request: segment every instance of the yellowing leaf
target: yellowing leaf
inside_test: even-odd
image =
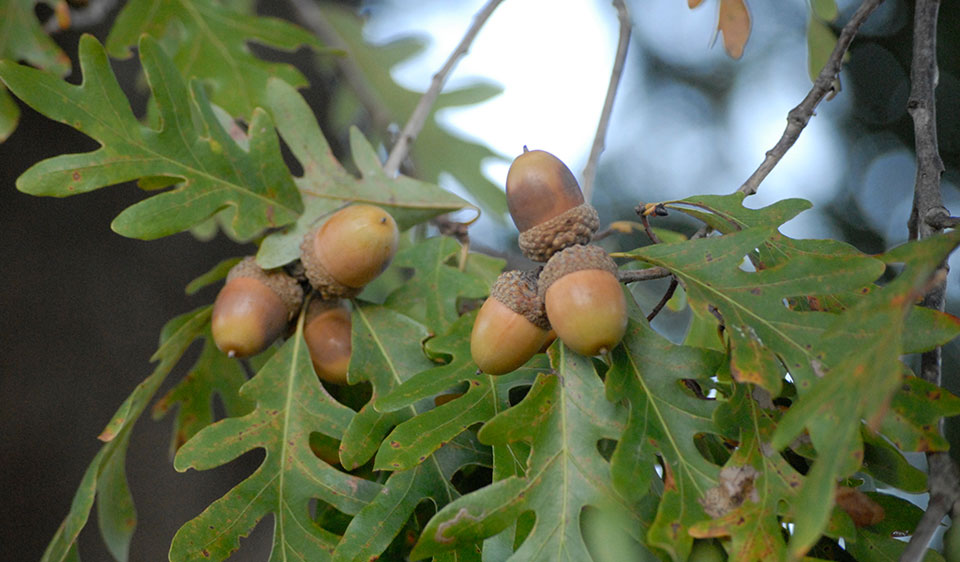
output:
[[[722,34],[726,52],[733,58],[738,59],[742,56],[745,45],[750,35],[751,21],[749,11],[744,0],[720,0],[718,24],[718,29]]]

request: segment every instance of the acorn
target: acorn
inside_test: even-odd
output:
[[[281,270],[265,271],[258,266],[253,256],[247,256],[228,272],[225,284],[217,296],[212,313],[211,326],[214,341],[218,348],[232,357],[247,357],[261,352],[282,334],[289,321],[297,311],[303,299],[303,292],[298,282]]]
[[[351,313],[341,301],[327,301],[316,299],[310,302],[304,324],[304,337],[315,370],[319,378],[325,381],[337,384],[347,384],[347,372],[351,355]]]
[[[349,298],[357,295],[365,285],[374,279],[388,267],[396,251],[398,242],[398,231],[396,223],[391,215],[379,207],[363,204],[356,204],[344,208],[331,215],[328,220],[307,234],[301,244],[301,260],[307,278],[324,300],[338,297]]]
[[[546,265],[540,275],[538,291],[544,302],[547,316],[551,325],[563,343],[580,354],[591,356],[609,351],[619,343],[625,332],[627,324],[626,303],[617,275],[617,266],[611,257],[600,247],[591,245],[577,245],[565,249],[555,254]]]
[[[477,315],[471,334],[471,356],[483,373],[494,375],[509,373],[525,363],[540,350],[547,337],[550,327],[545,315],[543,304],[537,293],[537,278],[534,272],[510,271],[501,274],[492,288],[490,297],[484,302]]]
[[[585,202],[579,186],[573,174],[563,162],[550,153],[540,150],[529,151],[524,146],[524,153],[516,158],[509,169],[506,184],[506,195],[509,211],[520,233],[519,245],[525,256],[534,261],[545,262],[555,253],[572,245],[589,243],[599,226],[597,211],[590,204]]]

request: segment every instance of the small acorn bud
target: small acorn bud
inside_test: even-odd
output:
[[[547,316],[558,337],[569,347],[580,354],[590,356],[609,351],[619,343],[625,332],[627,323],[626,302],[617,275],[617,265],[601,247],[577,245],[563,250],[554,255],[541,272],[539,284],[539,293],[545,304]]]
[[[520,233],[519,244],[522,251],[529,259],[542,262],[547,260],[555,253],[572,245],[589,243],[599,226],[597,211],[585,201],[576,179],[564,163],[550,153],[540,150],[529,151],[524,147],[525,152],[516,158],[509,169],[506,185],[506,195],[509,211]]]
[[[540,350],[548,334],[549,324],[546,319],[542,301],[538,296],[536,274],[532,272],[510,271],[500,275],[491,291],[491,296],[484,303],[477,315],[471,335],[471,356],[483,373],[494,375],[509,373],[525,363]]]
[[[214,341],[219,349],[232,357],[247,357],[265,350],[283,331],[290,319],[294,315],[303,299],[303,291],[295,280],[281,270],[266,272],[258,266],[253,256],[248,256],[232,268],[227,275],[226,283],[217,296],[211,318],[211,327]]]
[[[339,297],[347,298],[357,295],[365,285],[374,279],[388,267],[396,251],[398,242],[398,231],[396,223],[391,215],[379,207],[363,204],[355,204],[337,211],[324,223],[307,234],[301,245],[301,260],[308,280],[324,299]]]
[[[319,378],[325,381],[337,384],[347,384],[347,372],[351,355],[351,314],[341,301],[326,301],[315,299],[310,302],[304,324],[304,336],[314,368]]]

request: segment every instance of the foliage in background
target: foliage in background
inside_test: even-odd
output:
[[[123,466],[132,426],[152,401],[155,418],[177,409],[172,446],[177,471],[214,469],[257,447],[267,453],[258,469],[181,527],[170,548],[170,560],[225,560],[265,515],[274,519],[272,560],[434,559],[439,560],[612,560],[625,556],[686,561],[693,551],[719,547],[734,560],[897,556],[919,517],[917,508],[889,493],[855,490],[867,479],[914,494],[926,489],[925,475],[908,465],[902,453],[946,450],[947,444],[935,429],[938,418],[960,414],[960,399],[914,377],[907,356],[942,346],[960,333],[958,318],[914,305],[960,240],[958,231],[869,256],[839,241],[790,239],[777,229],[811,204],[798,198],[751,210],[739,194],[665,201],[663,209],[691,216],[718,235],[635,248],[616,257],[669,270],[682,284],[693,321],[684,342],[671,342],[654,329],[630,296],[630,323],[624,341],[604,358],[581,357],[558,341],[515,372],[498,378],[478,373],[468,350],[474,303],[486,296],[504,261],[473,253],[452,237],[412,234],[384,277],[353,302],[353,353],[346,387],[324,386],[314,374],[303,340],[303,317],[285,341],[252,360],[253,378],[210,343],[208,306],[169,321],[153,359],[159,364],[120,407],[99,437],[103,442],[43,560],[78,560],[77,539],[96,503],[100,533],[115,559],[126,560],[136,517]],[[390,142],[385,130],[322,130],[297,88],[307,84],[299,70],[253,56],[247,41],[287,50],[303,45],[327,52],[313,35],[290,23],[257,16],[248,2],[129,2],[118,17],[104,47],[90,35],[80,39],[80,86],[60,79],[71,67],[34,21],[32,1],[0,0],[0,14],[24,21],[26,52],[1,44],[0,81],[25,104],[96,139],[100,149],[41,160],[18,179],[18,190],[60,198],[136,179],[150,194],[117,216],[112,228],[124,236],[151,239],[201,227],[213,218],[234,238],[258,241],[260,264],[273,268],[295,261],[301,235],[333,210],[357,200],[382,205],[406,231],[439,215],[474,205],[436,186],[441,170],[456,176],[482,209],[503,215],[504,195],[478,172],[489,149],[458,139],[429,121],[410,154],[419,178],[385,175],[375,147]],[[413,40],[369,46],[355,17],[332,8],[324,12],[382,104],[402,120],[420,97],[392,83],[388,70],[420,48]],[[107,56],[126,57],[135,43],[152,97],[150,117],[137,118],[112,71]],[[739,56],[749,35],[750,19],[743,0],[719,0],[718,27],[730,56]],[[154,399],[167,375],[194,340],[203,340],[203,351],[188,375],[163,397]],[[491,86],[480,85],[440,95],[439,107],[479,102],[497,93]],[[334,157],[325,137],[348,133],[354,176]],[[1,90],[0,141],[16,122],[16,107]],[[812,2],[810,25],[837,17],[833,2]],[[349,87],[336,93],[340,117],[361,111]],[[189,292],[223,279],[230,264],[225,262],[189,285]],[[295,178],[282,158],[280,138],[304,172]],[[811,30],[811,60],[832,39]],[[214,394],[224,403],[227,416],[219,420],[211,408]]]

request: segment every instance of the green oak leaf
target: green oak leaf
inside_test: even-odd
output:
[[[903,352],[901,341],[904,322],[914,303],[925,291],[931,277],[946,258],[960,243],[960,231],[902,245],[880,256],[888,264],[903,263],[905,268],[897,278],[840,315],[812,346],[817,352],[817,378],[784,415],[771,440],[772,448],[782,450],[804,428],[808,428],[817,457],[792,508],[795,530],[789,545],[790,555],[797,556],[809,549],[818,539],[829,517],[834,502],[837,479],[847,475],[858,467],[863,455],[859,442],[859,428],[863,418],[874,426],[879,425],[895,392],[902,385],[903,367],[899,360]]]
[[[171,459],[179,448],[203,428],[214,422],[213,404],[214,396],[218,396],[225,409],[227,416],[234,417],[245,415],[253,409],[254,403],[239,394],[240,387],[247,381],[246,372],[237,360],[230,358],[217,348],[208,332],[200,357],[184,378],[153,405],[152,416],[155,420],[161,419],[173,408],[177,408],[170,448]]]
[[[418,415],[398,425],[382,442],[376,456],[374,470],[405,470],[422,462],[435,451],[471,426],[488,420],[509,407],[509,392],[511,388],[530,382],[532,373],[550,368],[542,355],[538,355],[525,366],[505,376],[493,376],[480,373],[470,354],[470,335],[476,314],[472,313],[458,319],[447,334],[428,340],[429,353],[452,356],[450,363],[418,373],[375,402],[374,406],[378,411],[386,412],[408,407],[426,398],[432,398],[462,382],[468,382],[467,390],[461,396]]]
[[[255,448],[266,449],[265,459],[256,471],[178,530],[171,545],[170,561],[224,560],[240,547],[240,538],[248,535],[264,515],[273,514],[275,523],[271,560],[305,559],[328,560],[340,538],[316,524],[311,518],[310,501],[315,499],[349,515],[358,513],[381,489],[378,484],[339,471],[317,457],[310,448],[310,433],[318,432],[339,440],[354,414],[352,410],[336,402],[321,385],[313,369],[302,334],[302,314],[296,332],[240,390],[241,398],[256,402],[256,409],[243,417],[229,417],[203,428],[178,450],[173,466],[180,472],[190,469],[205,470],[220,466]]]
[[[902,559],[901,555],[906,548],[907,543],[892,537],[879,534],[863,529],[858,529],[856,540],[847,542],[847,551],[857,560],[884,561],[894,562]],[[945,560],[942,554],[928,548],[922,558],[922,562],[941,562]]]
[[[277,267],[298,258],[300,244],[305,234],[320,223],[331,213],[354,201],[377,205],[389,211],[402,231],[436,216],[473,206],[461,198],[432,184],[401,175],[394,178],[388,178],[374,149],[355,126],[350,128],[350,144],[353,161],[361,176],[357,177],[346,171],[336,159],[309,105],[293,87],[282,80],[272,79],[267,84],[267,103],[280,134],[303,169],[303,176],[295,180],[304,200],[305,210],[299,220],[288,228],[270,235],[263,242],[258,253],[258,263],[267,268]]]
[[[411,156],[417,176],[431,182],[439,182],[441,174],[448,173],[474,198],[477,204],[497,221],[503,223],[507,209],[503,188],[492,183],[482,172],[483,161],[499,156],[486,147],[451,133],[437,122],[435,115],[446,108],[476,104],[487,100],[501,93],[501,87],[482,82],[464,88],[440,93],[423,127],[412,146]],[[390,75],[393,67],[407,60],[424,49],[424,41],[411,38],[402,38],[378,46],[365,42],[361,19],[347,10],[330,4],[322,7],[324,16],[343,41],[348,55],[360,70],[377,105],[385,110],[387,123],[375,123],[381,127],[379,140],[389,147],[393,142],[390,132],[384,128],[392,122],[402,124],[411,114],[423,95],[398,85]],[[334,104],[342,109],[334,115],[344,125],[356,122],[354,93],[341,88]]]
[[[717,402],[700,399],[684,390],[682,379],[704,379],[713,375],[721,365],[723,355],[714,351],[674,345],[652,330],[640,312],[633,307],[625,338],[612,352],[612,366],[606,378],[606,395],[609,400],[626,399],[629,404],[629,419],[611,459],[612,482],[618,493],[632,503],[639,503],[648,492],[656,473],[657,454],[662,457],[666,472],[663,494],[656,517],[647,533],[647,543],[666,552],[675,560],[685,560],[692,546],[692,538],[687,531],[691,525],[705,518],[699,499],[716,484],[719,468],[708,461],[699,451],[694,440],[696,434],[722,434],[721,428],[711,420]]]
[[[884,271],[883,263],[872,257],[828,246],[823,254],[814,252],[820,241],[791,241],[768,226],[756,226],[715,237],[679,243],[652,245],[629,252],[629,256],[670,269],[685,286],[690,306],[705,316],[712,315],[707,309],[715,309],[723,319],[730,350],[730,369],[736,381],[756,383],[778,396],[784,372],[778,363],[784,364],[802,392],[818,379],[814,367],[820,361],[813,345],[838,316],[832,313],[796,311],[786,307],[783,300],[805,295],[853,292],[878,278]],[[745,271],[740,268],[745,256],[755,253],[758,248],[769,248],[769,253],[783,256],[775,263],[756,271]],[[794,247],[796,242],[804,242],[804,248],[787,256],[782,254],[784,247]]]
[[[424,324],[435,334],[444,334],[459,317],[457,305],[460,298],[479,298],[488,294],[489,286],[484,279],[458,269],[455,260],[459,258],[462,247],[455,239],[444,236],[435,236],[417,245],[398,252],[393,263],[394,267],[411,268],[414,276],[388,296],[384,305],[405,314]]]
[[[537,520],[521,545],[508,559],[514,561],[582,561],[590,559],[580,526],[581,512],[586,506],[612,510],[627,517],[635,526],[637,517],[612,488],[609,467],[596,446],[601,439],[615,439],[623,432],[622,409],[603,399],[601,382],[590,359],[574,353],[558,342],[548,350],[554,373],[540,373],[524,400],[488,421],[479,432],[480,441],[496,447],[522,441],[532,445],[524,476],[510,476],[464,496],[443,508],[429,521],[411,555],[412,559],[424,558],[496,535],[514,523],[525,511],[533,511]]]
[[[266,111],[255,111],[250,123],[249,152],[242,149],[220,125],[203,91],[196,83],[190,91],[156,41],[145,35],[140,42],[141,62],[159,109],[162,125],[159,129],[146,128],[137,121],[114,75],[102,46],[92,36],[86,35],[80,40],[80,63],[84,78],[79,86],[70,85],[46,73],[7,61],[0,61],[0,80],[27,104],[47,116],[75,128],[102,144],[95,152],[57,156],[35,164],[17,179],[17,188],[30,194],[64,197],[139,178],[164,176],[183,183],[125,209],[113,222],[112,229],[127,237],[152,239],[189,229],[224,209],[230,216],[229,231],[235,236],[246,240],[268,227],[280,226],[294,221],[302,210],[301,199],[280,153],[279,142]]]
[[[70,59],[45,32],[35,13],[35,5],[43,3],[53,8],[54,2],[49,0],[0,0],[0,58],[15,61],[24,60],[32,66],[46,71],[56,76],[63,77],[70,73],[71,67]],[[20,109],[4,87],[0,84],[0,143],[4,142],[14,131],[19,119]]]
[[[960,415],[960,398],[940,387],[913,376],[906,376],[894,393],[890,402],[890,409],[880,422],[879,431],[902,451],[921,452],[946,451],[950,446],[939,430],[938,420],[943,417]]]
[[[898,448],[883,437],[864,427],[861,432],[864,445],[864,456],[861,471],[884,483],[910,493],[922,493],[927,491],[927,476],[925,472],[918,469],[909,463]],[[885,419],[892,417],[888,415]]]
[[[79,559],[77,552],[77,538],[86,524],[95,499],[98,507],[98,524],[108,549],[115,559],[122,562],[127,560],[129,542],[136,524],[136,515],[126,480],[124,466],[129,437],[134,425],[167,376],[194,340],[201,335],[209,322],[211,307],[205,307],[170,320],[163,328],[159,347],[150,361],[160,361],[153,373],[140,383],[118,409],[99,437],[105,443],[87,468],[71,504],[70,510],[40,559],[44,562],[59,562]]]
[[[351,385],[361,381],[371,382],[373,389],[372,397],[349,423],[341,443],[340,456],[342,465],[349,470],[353,470],[368,461],[378,449],[385,435],[397,424],[415,415],[417,411],[412,405],[392,412],[381,412],[374,408],[375,401],[415,374],[435,366],[424,354],[421,342],[428,337],[428,331],[423,325],[407,316],[380,305],[357,303],[352,316],[352,353],[348,373],[348,380]]]
[[[459,497],[459,493],[451,482],[456,472],[466,466],[478,464],[489,466],[491,462],[489,452],[470,433],[463,433],[440,449],[427,460],[411,469],[392,473],[385,483],[381,492],[353,518],[334,554],[334,561],[375,560],[386,548],[408,520],[418,505],[425,501],[432,502],[437,509],[441,508]]]
[[[242,258],[235,257],[223,260],[217,264],[205,273],[194,279],[186,286],[185,291],[187,295],[192,295],[204,288],[225,279],[231,268],[241,261]]]
[[[276,18],[257,16],[215,0],[133,0],[126,3],[114,22],[106,41],[107,52],[114,58],[128,58],[143,33],[165,42],[178,71],[188,79],[196,78],[209,85],[209,98],[233,116],[251,119],[256,108],[265,106],[267,80],[276,77],[296,87],[307,86],[307,79],[291,64],[265,61],[251,53],[248,43],[291,52],[304,45],[319,51],[324,48],[313,34],[289,22]]]
[[[779,455],[771,454],[767,445],[775,427],[776,417],[775,410],[764,410],[749,394],[750,390],[747,385],[735,384],[733,396],[718,407],[715,416],[718,427],[739,429],[739,444],[726,464],[720,479],[732,484],[733,478],[724,478],[724,474],[737,475],[739,470],[743,480],[738,488],[743,494],[740,505],[734,503],[713,513],[717,517],[697,523],[691,527],[690,534],[697,538],[731,537],[727,550],[732,560],[784,560],[786,556],[786,543],[783,538],[779,519],[781,502],[790,502],[795,498],[804,478]],[[713,501],[712,509],[717,509],[720,498],[729,500],[728,490],[719,485],[713,493],[719,492],[718,497],[704,498],[703,502]],[[752,469],[752,474],[745,473],[743,466]]]

